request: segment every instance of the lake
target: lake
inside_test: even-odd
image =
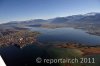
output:
[[[80,29],[68,28],[63,27],[65,28],[52,28],[54,29],[48,28],[34,27],[27,27],[31,30],[34,31],[38,31],[42,34],[38,36],[37,40],[42,43],[46,43],[45,44],[49,42],[76,42],[84,44],[95,45],[99,45],[100,43],[100,36],[93,35],[89,34],[85,31]]]
[[[41,42],[41,43],[45,44],[49,42],[76,42],[84,44],[95,45],[100,44],[100,36],[93,35],[89,34],[84,31],[80,29],[68,28],[56,28],[52,29],[48,28],[32,27],[27,27],[32,31],[39,31],[41,34],[37,37],[37,41]],[[0,48],[0,55],[1,55],[8,66],[33,66],[31,65],[37,66],[35,59],[38,57],[46,58],[50,58],[48,54],[48,52],[46,52],[47,48],[46,47],[44,48],[36,46],[34,44],[32,45],[28,45],[20,49],[20,48],[13,46],[6,47],[4,48]],[[55,66],[51,64],[52,65],[44,65],[47,66]],[[59,65],[54,65],[57,66]]]

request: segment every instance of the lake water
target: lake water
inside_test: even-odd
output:
[[[34,27],[28,27],[33,31],[38,31],[42,34],[40,35],[39,35],[37,39],[38,41],[43,43],[54,42],[76,42],[84,44],[95,45],[93,44],[98,45],[100,44],[100,36],[92,35],[85,32],[84,30],[71,28],[56,28],[52,29],[48,28]]]
[[[35,31],[39,31],[41,34],[37,37],[37,41],[41,42],[41,43],[45,44],[49,42],[78,42],[84,44],[89,44],[91,45],[100,44],[100,36],[93,35],[89,34],[84,31],[80,29],[68,28],[58,28],[52,29],[48,28],[32,27],[27,27],[31,29],[29,30]],[[21,49],[17,47],[13,46],[6,47],[4,48],[0,48],[0,54],[4,60],[6,62],[7,66],[33,66],[31,65],[37,66],[35,58],[36,59],[38,57],[46,58],[50,58],[48,54],[49,53],[44,50],[48,50],[47,49],[36,46],[33,44],[34,45],[29,45],[24,47]],[[48,65],[42,65],[45,66],[54,66],[55,65],[50,65],[52,64]],[[58,66],[56,64],[55,66]]]

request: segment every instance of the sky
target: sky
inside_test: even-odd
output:
[[[91,12],[100,12],[100,0],[0,0],[0,23],[3,23],[11,21],[20,21],[34,19],[46,19],[58,17],[63,17],[73,15],[79,14],[83,14]]]

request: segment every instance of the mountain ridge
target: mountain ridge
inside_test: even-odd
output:
[[[91,24],[95,25],[95,26],[100,24],[100,13],[94,12],[90,12],[92,13],[82,14],[69,16],[63,17],[58,17],[50,19],[34,19],[23,21],[12,21],[7,23],[1,24],[0,23],[0,28],[6,28],[19,27],[24,28],[22,27],[33,26],[43,26],[47,25],[45,26],[52,25],[52,26],[59,25],[63,25],[61,24],[65,25],[69,25],[74,26],[72,25],[76,26],[77,25],[81,27],[82,25],[82,27],[87,25],[88,27],[88,23],[90,26]]]

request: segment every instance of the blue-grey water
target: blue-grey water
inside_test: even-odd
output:
[[[55,29],[48,28],[34,27],[28,27],[33,31],[38,31],[42,34],[38,36],[37,40],[40,42],[46,43],[47,42],[75,42],[84,44],[95,45],[99,45],[100,43],[100,36],[93,35],[89,34],[85,31],[80,29],[68,28],[53,28]]]
[[[41,43],[45,44],[49,42],[78,42],[83,44],[96,45],[98,44],[99,46],[100,42],[100,36],[92,35],[85,32],[84,30],[71,28],[56,28],[52,29],[48,28],[32,27],[28,27],[30,30],[35,31],[39,31],[41,34],[37,37],[37,41],[41,42]],[[3,58],[7,65],[8,66],[34,66],[32,65],[37,66],[35,58],[36,59],[38,57],[42,57],[49,58],[49,57],[48,53],[44,50],[46,48],[42,48],[34,45],[29,45],[27,46],[26,46],[21,49],[17,47],[13,46],[6,47],[2,48],[0,48],[0,54]],[[47,66],[55,66],[53,65],[44,65]]]

